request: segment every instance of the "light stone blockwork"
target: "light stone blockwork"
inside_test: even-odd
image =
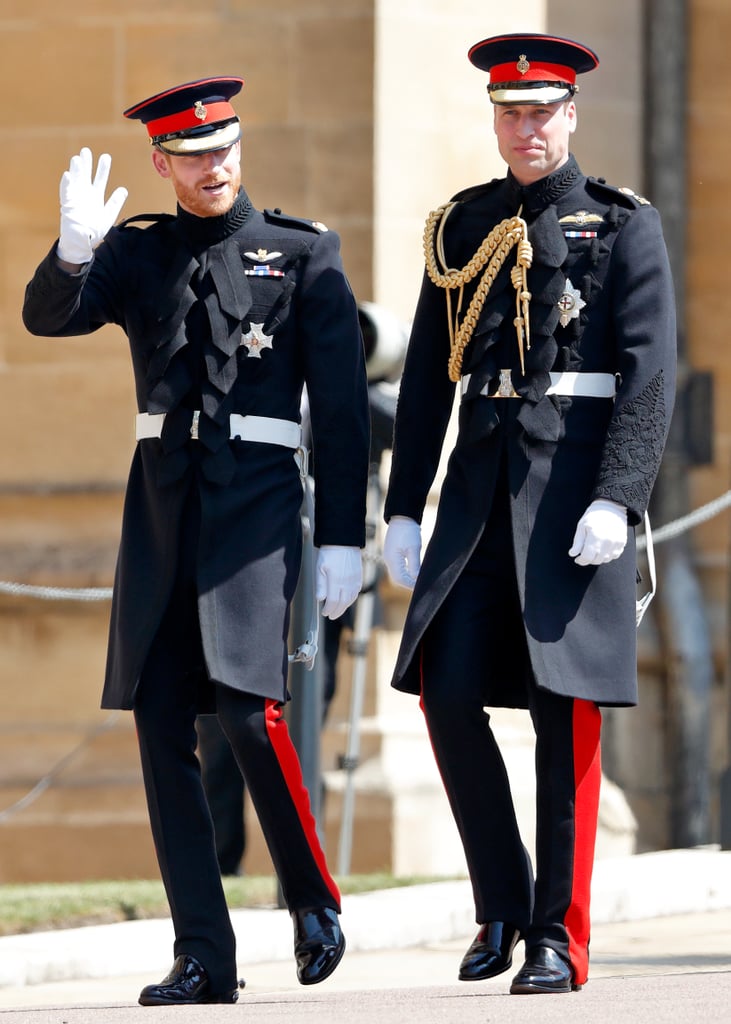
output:
[[[242,74],[247,83],[236,104],[243,120],[243,178],[255,204],[321,220],[341,234],[345,261],[357,298],[379,302],[407,322],[413,311],[422,276],[422,234],[425,215],[460,188],[504,173],[494,142],[484,76],[465,60],[470,44],[493,33],[545,29],[588,41],[602,57],[601,69],[581,83],[575,152],[585,171],[641,190],[642,61],[639,0],[580,5],[567,0],[498,5],[469,0],[283,0],[274,7],[245,0],[203,6],[190,0],[79,0],[63,11],[55,0],[6,0],[0,11],[0,93],[3,97],[3,159],[0,195],[0,249],[4,268],[0,311],[0,579],[39,584],[105,587],[111,585],[124,482],[132,451],[133,392],[125,338],[108,328],[91,338],[50,341],[28,337],[19,318],[25,284],[58,230],[58,179],[81,145],[113,154],[112,185],[125,184],[131,191],[123,215],[172,209],[169,186],[153,176],[142,129],[120,117],[124,107],[170,84],[216,73]],[[5,696],[0,714],[0,813],[88,737],[88,741],[34,803],[1,822],[3,853],[0,881],[155,875],[131,717],[126,711],[111,721],[98,709],[109,606],[0,596],[0,674]],[[358,774],[353,870],[464,874],[463,858],[415,699],[393,692],[388,685],[407,596],[383,585],[385,624],[374,631],[362,728],[363,758]],[[689,205],[688,330],[693,362],[716,371],[719,396],[731,370],[722,342],[729,290],[723,286],[725,223],[729,216],[723,142],[728,135],[723,83],[731,73],[722,49],[731,27],[726,0],[692,0]],[[663,845],[661,709],[651,631],[643,640],[643,669],[653,687],[623,732],[625,763],[636,763],[632,808],[605,782],[599,854],[627,852],[639,827],[644,844]],[[347,735],[350,665],[347,652],[341,661],[339,690],[323,740],[323,767],[327,784],[324,829],[330,863],[335,865],[343,778],[336,765]],[[495,713],[524,829],[532,843],[532,736],[525,714]],[[719,675],[723,674],[728,532],[725,518],[698,530],[700,557],[715,616]],[[692,487],[700,503],[727,488],[730,429],[726,407],[719,401],[716,463],[693,474]],[[246,871],[271,870],[251,809]],[[712,96],[699,91],[710,63],[719,82]],[[425,523],[428,536],[439,488],[435,487]]]

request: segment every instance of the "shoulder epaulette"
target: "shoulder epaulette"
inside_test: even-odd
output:
[[[455,202],[467,201],[478,197],[488,193],[500,184],[505,179],[492,179],[491,181],[465,188],[453,196],[450,201]]]
[[[263,212],[267,219],[283,225],[286,225],[320,234],[328,231],[327,226],[320,222],[297,217],[283,213],[281,209],[276,208],[274,209],[264,209]]]
[[[604,178],[587,177],[587,184],[594,187],[597,191],[601,192],[606,196],[608,195],[613,202],[623,201],[623,204],[631,208],[637,208],[644,206],[651,205],[650,200],[638,194],[628,187],[624,186],[615,186],[608,184]]]
[[[156,214],[140,214],[129,217],[119,223],[117,227],[121,229],[125,228],[130,225],[139,222],[162,223],[169,222],[177,219],[174,215],[166,213],[160,213]]]

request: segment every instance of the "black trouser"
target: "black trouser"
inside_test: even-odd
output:
[[[530,670],[522,623],[504,481],[502,477],[494,510],[475,552],[429,628],[421,648],[422,704],[434,752],[464,848],[473,888],[478,923],[506,920],[521,929],[527,948],[541,943],[552,947],[573,965],[577,984],[585,981],[588,965],[590,887],[600,787],[600,712],[595,703],[556,695],[537,687]],[[506,769],[484,708],[492,671],[501,673],[500,686],[514,664],[516,686],[526,693],[536,737],[536,878],[533,886],[529,858],[521,841]]]
[[[245,786],[233,752],[216,715],[204,714],[197,718],[198,753],[201,764],[203,785],[214,825],[218,864],[222,875],[236,875],[240,873],[246,845],[245,800]]]
[[[200,685],[206,685],[193,572],[194,555],[186,555],[183,541],[176,584],[166,612],[150,650],[140,682],[134,708],[150,821],[161,873],[169,901],[175,934],[174,956],[185,953],[195,956],[207,968],[214,992],[236,987],[235,941],[225,900],[217,860],[213,824],[204,793],[196,750],[195,724]],[[216,684],[216,711],[243,775],[289,909],[324,906],[340,911],[340,895],[326,865],[299,765],[279,702]],[[195,532],[195,509],[192,505],[188,535]]]

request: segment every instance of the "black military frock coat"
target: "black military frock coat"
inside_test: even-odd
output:
[[[105,323],[119,324],[129,337],[139,412],[167,413],[162,437],[138,442],[129,476],[112,607],[108,659],[102,707],[131,708],[142,669],[174,584],[184,506],[188,500],[200,500],[197,578],[199,616],[207,674],[213,680],[275,700],[286,698],[288,607],[295,591],[301,552],[301,484],[292,449],[273,444],[228,439],[230,413],[299,421],[303,384],[307,384],[315,460],[315,544],[363,546],[369,434],[366,376],[356,304],[343,270],[337,233],[277,212],[255,210],[242,190],[233,208],[220,218],[196,218],[179,208],[176,216],[155,216],[149,226],[129,221],[111,230],[81,273],[71,276],[57,266],[54,246],[27,287],[23,321],[35,335],[65,336],[89,334]],[[193,409],[200,408],[199,441],[190,440]]]
[[[525,648],[536,684],[552,692],[612,705],[631,705],[637,701],[635,605],[637,577],[634,529],[620,559],[602,566],[577,566],[568,554],[578,520],[594,498],[608,498],[627,507],[630,527],[641,522],[661,460],[674,398],[676,335],[672,281],[658,214],[646,200],[583,175],[572,156],[556,173],[524,188],[511,176],[460,192],[444,226],[445,258],[449,268],[463,268],[495,225],[521,211],[534,252],[528,275],[531,343],[521,375],[515,329],[516,301],[509,274],[516,256],[509,257],[492,286],[464,356],[462,373],[470,377],[459,408],[458,433],[441,490],[435,526],[412,597],[393,679],[395,688],[419,693],[419,648],[426,629],[472,554],[489,514],[500,459],[506,459],[515,569],[523,616],[512,635],[492,636],[486,622],[484,660],[474,671],[488,677],[488,705],[526,707],[525,670],[518,653]],[[448,379],[449,339],[445,292],[425,276],[412,330],[399,397],[385,518],[403,514],[420,522],[437,467],[454,399],[455,385]],[[546,395],[550,370],[617,374],[616,399]],[[496,399],[480,394],[485,385],[494,394],[502,368],[510,368],[519,399]],[[567,291],[579,291],[583,307],[562,325],[560,304]],[[461,308],[467,308],[480,275],[466,289]]]

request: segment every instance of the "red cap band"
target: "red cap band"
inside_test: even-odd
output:
[[[490,68],[490,85],[502,82],[549,81],[564,82],[573,85],[576,81],[576,71],[571,67],[563,65],[536,61],[531,63],[527,70],[521,73],[516,62],[503,63]]]
[[[198,103],[178,113],[170,115],[148,122],[146,127],[151,138],[180,132],[207,124],[211,124],[232,119],[237,116],[231,104],[226,101],[221,101],[206,104]]]

